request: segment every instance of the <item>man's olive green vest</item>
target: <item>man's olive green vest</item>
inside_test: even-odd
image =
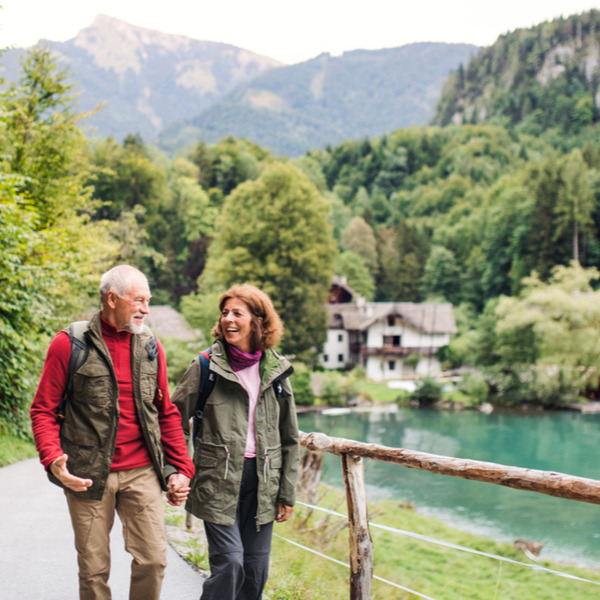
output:
[[[66,404],[64,421],[60,434],[61,447],[68,456],[67,469],[75,476],[92,479],[93,485],[85,492],[70,492],[87,499],[100,500],[103,495],[113,458],[119,422],[118,386],[110,353],[102,337],[100,312],[91,319],[85,336],[90,351],[85,362],[73,375],[73,394]],[[145,326],[143,332],[131,335],[131,357],[133,392],[136,411],[151,459],[162,487],[166,490],[165,477],[177,471],[174,467],[168,466],[163,475],[161,437],[156,402],[161,401],[157,395],[158,358],[149,356],[147,345],[153,338],[153,333]],[[57,478],[49,472],[51,482],[63,487]]]

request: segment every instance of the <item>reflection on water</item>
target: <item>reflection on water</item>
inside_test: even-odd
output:
[[[560,472],[600,480],[600,416],[566,412],[533,414],[460,412],[400,409],[396,412],[367,412],[332,416],[309,414],[299,416],[300,427],[304,432],[317,431],[334,436],[455,457],[467,458],[535,469]],[[497,540],[511,541],[518,537],[545,542],[541,557],[574,561],[584,565],[600,566],[600,506],[592,505],[514,490],[491,484],[463,480],[374,461],[365,461],[369,499],[393,498],[414,502],[419,512],[436,517],[458,528],[482,534]],[[322,480],[341,488],[343,483],[338,457],[326,455]]]

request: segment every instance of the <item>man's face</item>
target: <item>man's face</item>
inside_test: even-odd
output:
[[[142,280],[134,280],[128,292],[122,297],[117,296],[114,292],[109,291],[109,303],[112,305],[113,311],[114,324],[118,331],[126,330],[132,333],[138,334],[142,332],[145,316],[149,314],[149,303],[151,296],[149,288],[146,282]]]

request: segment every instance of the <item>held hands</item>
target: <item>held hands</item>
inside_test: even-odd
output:
[[[178,473],[170,476],[169,475],[168,482],[169,491],[167,493],[167,502],[172,506],[180,506],[187,498],[191,488],[189,487],[190,479],[182,474]]]
[[[290,517],[293,511],[293,507],[291,506],[285,505],[281,503],[278,503],[277,508],[277,513],[276,522],[281,523],[287,521]]]
[[[68,458],[68,454],[64,454],[50,465],[50,469],[53,475],[66,487],[76,492],[81,492],[86,491],[93,484],[92,480],[80,478],[73,475],[69,472],[66,465]]]

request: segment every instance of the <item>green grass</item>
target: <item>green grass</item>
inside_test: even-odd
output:
[[[374,573],[379,576],[440,600],[579,600],[598,596],[598,587],[459,551],[371,528],[374,547]],[[274,537],[271,558],[271,572],[266,594],[268,600],[347,600],[349,570]],[[508,544],[497,543],[482,537],[458,531],[433,519],[422,516],[409,509],[400,508],[398,501],[387,501],[370,507],[371,521],[421,534],[523,562],[530,562],[521,551]],[[275,533],[348,563],[348,533],[343,520],[317,512],[310,515],[305,507],[297,506],[292,522],[275,526]],[[384,583],[373,581],[373,600],[412,599],[416,597]],[[542,566],[596,581],[600,581],[600,571],[569,567],[542,560]],[[345,513],[345,505],[343,492],[328,489],[319,505]]]
[[[9,434],[0,434],[0,468],[27,458],[37,457],[37,453],[35,446],[32,442]]]
[[[356,389],[358,393],[363,393],[367,395],[375,402],[393,402],[397,401],[399,397],[403,397],[407,394],[401,390],[388,388],[387,383],[381,383],[369,382],[365,380],[359,380],[356,385]]]

